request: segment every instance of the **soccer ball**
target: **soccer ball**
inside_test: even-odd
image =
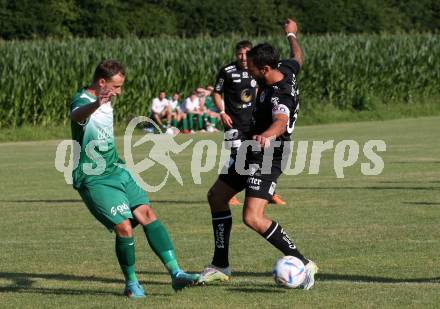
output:
[[[181,131],[178,128],[174,127],[169,127],[165,132],[166,134],[171,135],[176,135]]]
[[[302,261],[295,257],[291,256],[284,256],[276,261],[272,273],[275,281],[278,286],[286,287],[291,288],[297,288],[304,281],[305,277],[305,267]]]

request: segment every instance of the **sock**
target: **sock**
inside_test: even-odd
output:
[[[176,119],[172,119],[172,125],[173,127],[177,127],[177,120]]]
[[[216,128],[217,124],[217,119],[213,117],[210,117],[210,121],[212,125],[213,128]]]
[[[221,268],[225,268],[229,266],[228,254],[230,233],[232,226],[232,218],[231,211],[229,210],[227,211],[212,213],[212,221],[214,236],[215,245],[214,256],[211,264]]]
[[[177,262],[172,242],[167,231],[158,219],[151,223],[143,226],[144,231],[148,242],[150,246],[154,252],[160,259],[170,274],[170,275],[174,275],[180,271],[181,271]]]
[[[194,123],[193,122],[193,114],[189,113],[187,114],[187,118],[190,130],[193,130]]]
[[[115,249],[118,261],[126,281],[138,281],[135,272],[135,254],[134,237],[122,237],[116,236]]]
[[[203,116],[199,114],[198,116],[197,114],[198,126],[198,130],[202,130],[203,128]]]
[[[188,122],[187,118],[183,118],[182,121],[182,126],[183,130],[188,130]]]
[[[301,254],[287,234],[280,225],[276,222],[272,220],[272,223],[268,230],[262,234],[262,236],[285,255],[294,256],[303,261],[304,265],[308,264],[308,260]]]

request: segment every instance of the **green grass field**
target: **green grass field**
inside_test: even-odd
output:
[[[337,179],[333,167],[333,151],[324,152],[319,175],[307,175],[310,149],[305,171],[297,176],[281,176],[277,190],[288,202],[288,206],[269,206],[266,214],[278,220],[293,238],[304,254],[316,261],[321,268],[315,287],[312,291],[290,290],[275,287],[271,274],[272,263],[281,255],[258,235],[245,227],[241,220],[241,207],[233,207],[234,223],[231,238],[230,258],[233,269],[233,280],[222,284],[190,288],[176,294],[172,291],[169,276],[148,246],[142,232],[137,229],[137,270],[148,296],[145,300],[133,302],[122,297],[123,281],[114,253],[114,237],[91,216],[77,194],[54,167],[55,149],[59,141],[0,143],[0,208],[2,215],[0,230],[0,308],[114,308],[119,307],[178,308],[300,308],[409,307],[438,308],[440,301],[440,171],[439,116],[414,119],[298,127],[295,133],[295,140],[355,140],[362,146],[366,140],[383,139],[387,145],[387,151],[380,154],[386,165],[380,176],[363,176],[359,164],[368,161],[361,152],[357,164],[345,169],[345,179]],[[171,233],[181,266],[190,271],[199,271],[210,261],[213,249],[210,216],[206,200],[206,192],[217,176],[215,170],[202,175],[202,185],[197,185],[192,182],[190,161],[193,149],[191,145],[184,153],[174,157],[183,177],[183,188],[172,178],[161,191],[149,194],[154,208]],[[151,183],[161,181],[165,169],[157,166],[141,175]],[[211,138],[220,143],[221,134],[196,134],[193,139]],[[138,160],[145,156],[146,148],[141,147],[135,153]],[[189,136],[177,138],[180,143]],[[122,138],[118,142],[122,154]]]

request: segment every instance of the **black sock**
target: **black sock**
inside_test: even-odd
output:
[[[285,255],[294,256],[303,261],[304,265],[308,264],[308,260],[301,254],[287,234],[277,222],[273,221],[268,230],[262,234],[262,236]]]
[[[228,254],[229,244],[229,240],[232,224],[232,219],[231,210],[220,212],[212,213],[212,222],[214,235],[215,245],[214,258],[213,256],[212,264],[218,267],[225,268],[229,266]]]

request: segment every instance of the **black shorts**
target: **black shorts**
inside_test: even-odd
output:
[[[281,164],[281,160],[272,160],[271,168],[268,170],[262,170],[262,161],[246,161],[243,169],[248,170],[248,174],[242,174],[237,171],[236,160],[236,154],[232,153],[229,160],[229,167],[225,173],[220,174],[219,179],[235,190],[240,191],[245,190],[245,197],[254,197],[268,200],[269,202],[271,200],[276,188],[278,177],[282,174]]]

